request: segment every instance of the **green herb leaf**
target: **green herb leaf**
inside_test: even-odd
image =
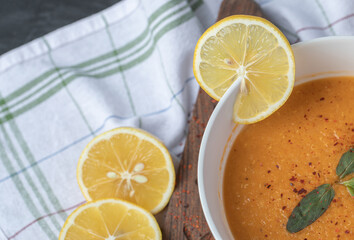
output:
[[[336,173],[341,179],[348,175],[354,172],[354,149],[352,148],[347,152],[343,154],[338,165],[336,169]]]
[[[315,221],[327,210],[335,195],[335,191],[330,184],[323,184],[312,191],[306,195],[294,209],[289,217],[286,228],[291,233],[295,233],[303,229],[311,224]]]
[[[352,197],[353,196],[354,198],[354,178],[350,179],[350,180],[340,183],[346,186],[348,190]]]

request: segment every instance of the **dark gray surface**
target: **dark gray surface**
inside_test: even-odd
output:
[[[61,27],[102,10],[121,0],[0,0],[0,55],[23,44]]]

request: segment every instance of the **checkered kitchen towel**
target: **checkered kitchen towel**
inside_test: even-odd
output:
[[[205,27],[214,22],[221,1],[185,0],[125,0],[99,13],[51,33],[0,57],[0,239],[34,239],[39,240],[56,239],[65,219],[73,209],[83,203],[84,199],[76,182],[76,165],[80,154],[86,145],[95,135],[120,126],[133,126],[142,128],[159,137],[177,160],[183,149],[188,118],[196,98],[199,86],[193,78],[192,59],[195,44]]]

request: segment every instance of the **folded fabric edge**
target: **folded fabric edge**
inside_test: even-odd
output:
[[[105,24],[102,19],[101,15],[103,14],[106,18],[108,24],[112,24],[121,20],[128,16],[139,6],[140,0],[123,0],[120,2],[115,4],[108,8],[70,24],[53,31],[43,36],[50,44],[52,48],[57,48],[64,45],[84,37],[105,28]],[[0,74],[13,66],[40,56],[47,53],[48,49],[40,37],[40,38],[35,39],[0,56]]]
[[[0,240],[8,240],[8,236],[7,238],[6,235],[5,235],[3,230],[0,228]]]

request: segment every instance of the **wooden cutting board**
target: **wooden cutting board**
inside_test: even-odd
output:
[[[210,116],[217,103],[216,101],[211,99],[203,90],[200,90],[189,126],[189,131],[183,155],[177,175],[176,187],[169,204],[167,208],[167,213],[161,227],[163,235],[163,239],[180,240],[184,239],[191,240],[195,240],[214,239],[206,222],[201,206],[198,189],[197,175],[198,157],[201,140],[207,123]],[[218,20],[234,14],[245,14],[249,15],[262,16],[261,10],[257,4],[251,0],[224,0],[219,11]]]

